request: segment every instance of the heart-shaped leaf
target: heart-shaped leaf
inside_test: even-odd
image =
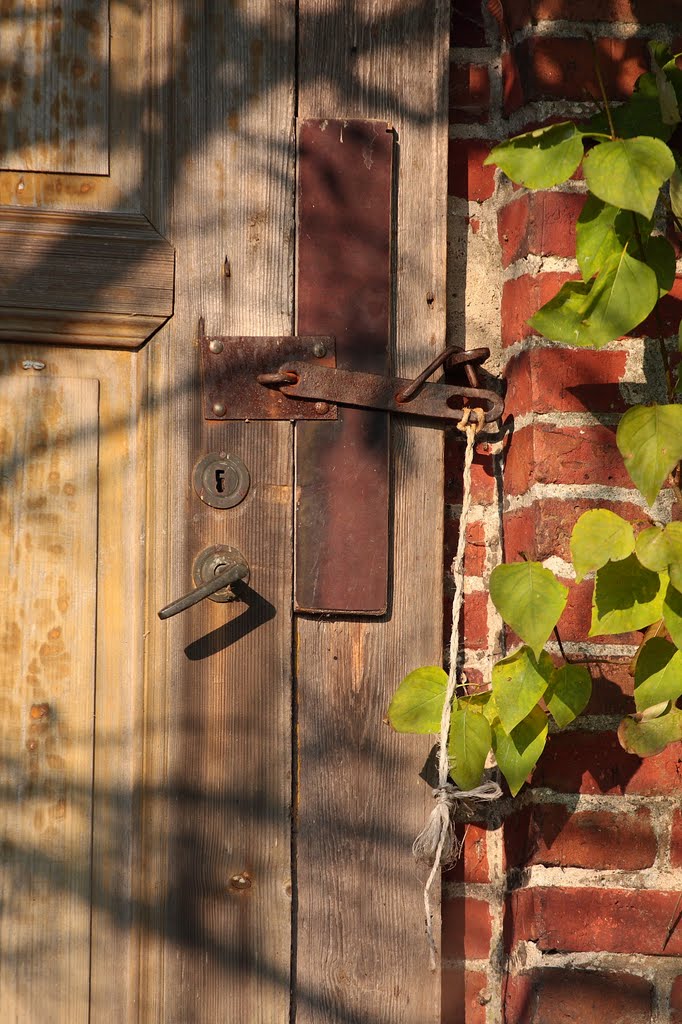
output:
[[[497,164],[511,180],[533,189],[544,189],[563,182],[573,174],[583,157],[582,135],[572,122],[563,122],[517,136],[496,146],[485,160],[485,164]]]
[[[625,246],[618,254],[610,257],[592,281],[570,281],[565,283],[554,298],[539,309],[529,322],[537,331],[549,339],[576,346],[600,348],[630,331],[642,322],[652,310],[659,297],[659,286],[655,272],[644,263],[632,257]]]
[[[547,737],[548,727],[547,718],[544,712],[537,705],[525,719],[516,726],[509,736],[499,724],[493,726],[493,747],[498,765],[509,786],[512,796],[516,795],[535,766],[544,749]]]
[[[665,626],[676,646],[682,649],[682,593],[671,583],[667,588],[662,611]]]
[[[582,514],[573,528],[570,544],[572,558],[578,583],[582,580],[587,573],[599,569],[609,561],[619,561],[631,554],[635,547],[634,533],[631,524],[611,511],[604,509],[592,509]]]
[[[586,155],[583,166],[585,178],[590,192],[613,206],[638,212],[649,219],[653,214],[661,187],[671,176],[675,168],[674,157],[668,146],[659,139],[643,136],[629,139],[616,139],[598,144]]]
[[[480,783],[487,756],[491,748],[492,737],[490,724],[484,715],[469,708],[464,704],[452,712],[448,746],[450,758],[450,773],[460,789],[472,789]]]
[[[498,565],[491,574],[489,587],[492,601],[504,620],[533,651],[538,656],[565,608],[568,592],[567,588],[558,582],[552,573],[536,561]]]
[[[622,416],[617,429],[617,444],[625,463],[628,473],[649,504],[653,503],[668,475],[682,457],[682,405],[659,405],[647,406],[639,405],[631,408]]]
[[[544,696],[545,702],[557,725],[562,728],[574,721],[582,712],[588,704],[592,691],[592,680],[586,665],[566,664],[555,670]]]
[[[611,257],[616,256],[622,251],[624,245],[617,236],[615,229],[615,222],[620,210],[590,194],[578,218],[576,226],[576,257],[584,281],[589,281],[604,265]]]
[[[654,573],[642,566],[633,553],[628,558],[615,563],[609,562],[598,570],[594,588],[590,636],[615,634],[643,629],[662,618],[664,597],[668,583],[667,575]]]
[[[495,703],[501,723],[506,732],[510,733],[519,722],[525,718],[543,695],[554,672],[554,665],[548,654],[542,651],[538,660],[529,647],[523,646],[494,665],[492,673],[492,686]]]
[[[668,713],[650,720],[642,720],[639,715],[625,718],[621,723],[618,730],[618,738],[623,748],[627,751],[642,757],[650,756],[658,753],[671,743],[682,740],[682,711],[672,708]]]
[[[646,245],[646,263],[654,270],[659,286],[659,298],[663,296],[671,289],[675,279],[676,265],[676,259],[673,247],[666,239],[660,236],[654,236],[649,239]]]
[[[442,714],[448,677],[443,669],[435,666],[416,669],[403,679],[394,695],[388,710],[388,719],[395,731],[422,734],[440,732]]]
[[[656,637],[647,641],[641,649],[638,655],[635,672],[635,688],[634,693],[637,710],[640,711],[666,701],[676,701],[682,693],[682,654],[672,643],[661,637]]]

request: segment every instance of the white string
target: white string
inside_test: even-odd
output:
[[[448,745],[452,709],[458,681],[459,626],[463,597],[466,532],[471,505],[471,471],[476,433],[483,421],[484,411],[476,409],[478,422],[468,422],[472,410],[467,408],[457,428],[466,432],[466,443],[463,476],[463,498],[457,547],[451,570],[455,586],[452,610],[452,627],[450,641],[449,672],[441,720],[438,754],[438,787],[432,791],[436,803],[426,825],[413,844],[413,852],[416,858],[432,865],[424,887],[424,908],[431,969],[435,971],[437,964],[437,950],[433,932],[433,914],[431,902],[431,889],[440,868],[456,861],[459,851],[451,816],[452,809],[457,802],[464,799],[487,801],[498,799],[503,792],[496,782],[487,782],[472,790],[462,791],[448,783],[449,764]]]

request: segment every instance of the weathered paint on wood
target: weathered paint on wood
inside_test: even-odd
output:
[[[161,173],[150,218],[177,249],[175,314],[148,347],[152,365],[151,465],[162,485],[150,505],[150,628],[146,718],[156,725],[147,738],[145,785],[145,888],[151,913],[141,952],[146,976],[141,993],[140,1020],[168,1024],[218,1021],[269,1024],[289,1020],[290,921],[292,494],[292,427],[288,422],[204,423],[196,377],[199,366],[196,326],[203,315],[207,334],[281,335],[291,333],[293,192],[294,12],[291,6],[251,0],[248,5],[185,3],[172,20],[159,12],[155,38],[158,49],[174,55],[169,73],[176,92],[174,108],[161,117],[174,146],[157,152]],[[249,605],[205,603],[162,624],[155,611],[192,587],[192,561],[204,546],[219,542],[239,547],[251,565]],[[200,501],[191,484],[193,465],[203,453],[223,450],[240,456],[252,476],[246,501],[232,510],[213,510]],[[232,275],[224,276],[227,256]]]
[[[20,0],[3,7],[0,40],[0,166],[13,169],[106,174],[109,168],[108,130],[108,55],[109,33],[108,3],[88,0]]]
[[[0,339],[55,342],[64,344],[138,347],[171,316],[173,308],[174,274],[174,248],[140,214],[72,213],[0,207]]]
[[[417,775],[429,745],[391,732],[383,722],[390,697],[402,675],[421,664],[439,663],[441,655],[442,508],[443,469],[441,432],[404,423],[392,423],[393,575],[389,613],[384,621],[347,622],[299,618],[297,655],[300,747],[298,829],[298,946],[297,1023],[425,1024],[439,1020],[439,979],[428,970],[419,875],[411,853],[411,842],[431,809],[431,795]],[[328,0],[300,0],[299,117],[386,117],[396,128],[400,150],[397,222],[395,371],[402,377],[418,372],[444,345],[445,309],[448,5],[442,0],[398,0],[339,5]]]
[[[3,578],[0,692],[0,849],[2,853],[0,935],[0,1004],[4,1021],[48,1020],[73,1024],[88,1022],[92,813],[98,517],[97,474],[98,383],[94,380],[48,379],[25,375],[0,379],[0,564]]]

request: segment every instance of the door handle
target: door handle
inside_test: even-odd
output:
[[[206,598],[219,602],[233,601],[238,597],[230,588],[231,584],[241,580],[248,581],[250,570],[247,562],[243,555],[235,548],[217,545],[204,550],[196,559],[193,568],[193,577],[196,585],[194,589],[161,609],[158,613],[160,619],[166,619],[195,605]]]

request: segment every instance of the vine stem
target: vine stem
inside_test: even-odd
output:
[[[607,95],[601,70],[599,56],[595,40],[591,35],[590,40],[592,47],[596,74],[602,97],[611,133],[611,139],[616,140],[616,133],[611,110]]]

